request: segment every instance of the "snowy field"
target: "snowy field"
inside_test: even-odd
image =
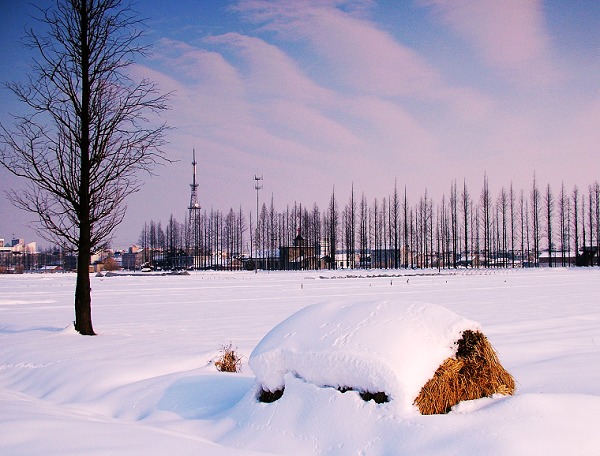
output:
[[[600,455],[600,269],[549,269],[504,271],[464,271],[422,274],[398,271],[315,272],[203,273],[181,276],[92,277],[93,321],[98,337],[81,337],[71,329],[75,275],[0,276],[0,455],[243,455],[266,454],[289,455]],[[458,404],[448,415],[425,416],[401,410],[389,403],[364,402],[355,392],[345,393],[290,377],[283,398],[270,404],[257,402],[255,377],[247,362],[260,340],[276,325],[308,304],[333,303],[413,302],[438,304],[480,325],[498,352],[502,363],[518,382],[515,396],[487,398]],[[243,371],[238,374],[219,373],[213,365],[221,346],[231,342],[244,357]]]

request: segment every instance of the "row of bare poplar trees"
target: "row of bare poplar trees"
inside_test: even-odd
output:
[[[549,266],[587,265],[600,264],[598,253],[600,246],[600,185],[596,182],[584,189],[566,189],[563,183],[556,192],[550,185],[540,186],[534,178],[530,189],[516,191],[511,184],[493,195],[485,175],[480,193],[471,192],[466,182],[451,181],[448,195],[435,202],[427,191],[415,202],[409,202],[406,190],[395,185],[391,194],[386,197],[369,201],[364,194],[357,195],[354,188],[344,204],[333,190],[327,208],[322,210],[315,204],[308,206],[296,203],[281,210],[276,209],[273,197],[263,204],[258,216],[250,212],[247,217],[241,209],[224,212],[217,209],[202,212],[197,227],[190,227],[186,220],[180,224],[172,215],[164,229],[160,222],[146,222],[139,241],[151,262],[163,261],[168,266],[189,266],[190,256],[195,259],[192,266],[206,268],[239,268],[243,260],[253,260],[260,268],[277,269],[290,267],[279,262],[279,247],[293,245],[298,235],[320,261],[311,263],[326,268],[453,268],[461,266],[484,267],[537,266],[542,255]],[[199,239],[199,245],[194,246],[194,239]]]

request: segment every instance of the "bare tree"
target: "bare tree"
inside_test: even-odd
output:
[[[393,254],[394,268],[397,269],[400,267],[400,253],[399,249],[400,235],[399,221],[400,215],[400,202],[397,189],[397,184],[395,181],[393,200],[391,200],[391,216],[389,220],[390,226],[392,230],[393,234]]]
[[[345,208],[343,215],[344,229],[345,237],[346,263],[348,268],[355,268],[356,235],[356,202],[354,196],[354,186],[352,182],[351,196],[349,201]]]
[[[498,197],[497,206],[499,212],[498,227],[497,227],[500,234],[498,238],[499,239],[497,251],[499,250],[501,254],[502,262],[502,266],[505,267],[507,266],[507,211],[509,207],[508,195],[503,185],[500,192]]]
[[[142,249],[142,260],[144,263],[148,261],[147,255],[147,251],[149,246],[149,231],[148,226],[146,221],[145,223],[141,233],[140,234],[138,241]]]
[[[322,240],[321,237],[321,223],[322,219],[321,212],[317,204],[314,202],[312,211],[310,217],[310,241],[309,245],[314,253],[315,259],[314,266],[317,270],[321,268],[321,259],[323,255],[321,251]]]
[[[352,217],[350,205],[346,205],[342,213],[343,233],[343,244],[345,252],[345,260],[347,268],[351,268],[351,259],[353,258],[352,243],[352,233],[353,235],[352,227]]]
[[[594,184],[589,186],[589,203],[588,207],[589,221],[590,245],[589,251],[590,257],[590,266],[593,265],[594,255],[597,255],[600,244],[598,237],[600,233],[600,227],[598,226],[598,222],[600,207],[599,196],[600,198],[600,187],[597,181]],[[600,261],[600,254],[596,260]],[[596,241],[594,244],[594,236],[596,236]]]
[[[268,239],[269,247],[270,255],[269,253],[270,261],[271,259],[269,268],[274,270],[275,266],[274,262],[275,260],[276,245],[277,221],[277,215],[275,210],[274,201],[274,196],[272,192],[270,205],[269,210],[269,220]]]
[[[149,253],[150,255],[148,260],[153,267],[155,266],[155,256],[157,248],[157,234],[156,223],[151,219],[149,227]]]
[[[373,202],[372,214],[373,226],[373,242],[372,263],[371,263],[373,267],[380,267],[380,262],[381,244],[380,246],[381,237],[380,233],[381,225],[379,217],[379,212],[378,201],[376,197]]]
[[[525,233],[526,235],[525,216],[526,212],[525,205],[525,200],[523,190],[521,190],[519,200],[520,221],[521,243],[520,252],[521,250],[521,266],[524,267],[526,262],[525,251]]]
[[[236,215],[231,207],[228,213],[224,220],[224,235],[223,237],[224,245],[221,249],[224,253],[226,260],[226,268],[230,270],[234,268],[233,260],[235,253],[235,233],[237,224]]]
[[[382,247],[382,263],[384,268],[386,269],[390,268],[390,250],[391,250],[389,234],[389,209],[388,211],[389,204],[388,202],[389,198],[383,197],[380,212],[381,225],[382,239],[383,242]]]
[[[443,194],[441,203],[440,214],[440,218],[441,244],[440,249],[442,253],[442,258],[443,264],[446,269],[450,267],[449,255],[450,249],[449,245],[450,241],[449,227],[448,214],[448,210],[446,206],[446,198]]]
[[[573,207],[573,225],[574,233],[573,235],[574,239],[574,243],[575,257],[576,265],[578,265],[579,253],[579,238],[578,219],[579,215],[578,210],[579,195],[579,191],[577,186],[575,186],[572,193]]]
[[[513,184],[511,180],[509,191],[510,220],[510,235],[511,239],[510,243],[511,247],[511,252],[510,256],[511,260],[511,267],[515,268],[515,197],[514,193]]]
[[[429,206],[426,210],[427,214],[429,231],[428,235],[429,239],[429,252],[431,261],[430,262],[430,267],[434,267],[433,263],[434,253],[434,217],[433,200],[431,197],[429,200]],[[427,190],[426,193],[427,196]]]
[[[469,258],[468,237],[469,208],[470,206],[470,196],[467,187],[466,182],[466,178],[463,181],[462,204],[463,221],[464,237],[465,265],[468,265]]]
[[[492,228],[493,237],[492,240],[493,264],[496,268],[501,265],[500,254],[501,248],[500,225],[500,204],[498,203],[493,207]]]
[[[567,201],[568,199],[565,192],[564,181],[561,185],[561,189],[560,196],[558,201],[559,205],[560,246],[561,258],[561,264],[563,267],[566,266],[566,254],[568,243],[569,243],[567,235],[567,224],[566,219],[568,211],[567,210]]]
[[[409,244],[411,247],[410,253],[411,259],[411,264],[410,266],[412,270],[415,266],[415,255],[417,251],[416,244],[417,244],[416,240],[415,227],[415,214],[412,208],[409,213],[410,222],[409,223],[409,229],[410,235]]]
[[[545,198],[546,206],[546,217],[547,227],[546,232],[547,236],[549,260],[549,266],[552,267],[553,265],[553,241],[552,220],[554,208],[555,201],[552,192],[550,184],[547,184],[546,194]]]
[[[408,268],[409,239],[408,216],[408,210],[407,189],[405,184],[404,193],[403,211],[404,215],[403,222],[404,222],[403,226],[404,240],[404,268]]]
[[[246,230],[246,224],[245,220],[241,206],[240,207],[238,213],[237,227],[236,234],[236,238],[237,254],[241,262],[244,254],[244,234]]]
[[[452,237],[452,264],[455,269],[457,265],[457,255],[460,254],[460,248],[458,238],[459,238],[458,219],[458,204],[457,187],[456,180],[451,181],[450,200],[451,225]]]
[[[168,256],[170,267],[176,269],[186,266],[182,261],[183,243],[184,231],[185,229],[182,224],[177,221],[171,213],[166,231]]]
[[[480,223],[481,219],[480,214],[480,207],[478,204],[475,208],[475,213],[473,217],[472,227],[474,224],[475,239],[475,243],[474,250],[477,254],[477,267],[479,268],[481,266],[480,255],[481,247],[480,240],[481,242],[480,235],[481,228]],[[473,235],[472,238],[473,240]]]
[[[531,194],[531,209],[533,228],[533,246],[534,264],[538,265],[539,256],[540,252],[540,208],[541,200],[540,192],[537,186],[535,174],[534,173],[533,184]]]
[[[269,219],[268,214],[266,203],[263,202],[257,222],[257,232],[256,236],[257,242],[257,252],[260,246],[261,255],[264,262],[268,256],[267,248],[269,244],[268,235],[268,223]],[[262,268],[266,267],[266,263],[264,263]]]
[[[363,268],[368,266],[369,250],[369,243],[368,214],[368,205],[366,197],[363,192],[360,202],[359,223],[359,239],[360,267]]]
[[[162,227],[162,223],[159,221],[156,229],[157,239],[157,247],[160,253],[161,260],[164,261],[166,249],[166,236],[164,231]]]
[[[491,193],[490,195],[489,184],[487,174],[484,174],[484,185],[481,196],[482,212],[482,219],[484,239],[484,244],[483,248],[484,252],[484,265],[489,266],[491,250],[491,240],[492,234],[491,223],[492,213],[491,215],[492,208]]]
[[[336,258],[337,242],[337,235],[339,228],[339,211],[337,202],[335,196],[335,187],[332,191],[328,212],[328,225],[327,236],[329,248],[330,264],[333,269],[337,269]]]
[[[13,130],[0,127],[0,163],[17,176],[25,178],[30,184],[27,191],[11,194],[11,200],[17,206],[38,216],[41,227],[39,232],[42,237],[77,252],[78,260],[75,299],[75,329],[83,335],[93,335],[89,266],[91,253],[108,242],[114,229],[124,219],[124,199],[142,185],[135,175],[141,170],[149,171],[156,162],[165,159],[162,150],[166,126],[153,124],[146,116],[166,109],[166,99],[149,80],[134,82],[126,72],[136,56],[144,53],[146,49],[138,44],[142,25],[131,9],[123,5],[121,0],[57,0],[54,9],[40,10],[42,35],[31,29],[27,34],[27,45],[37,53],[28,82],[7,84],[13,93],[28,108],[29,113],[16,117]]]

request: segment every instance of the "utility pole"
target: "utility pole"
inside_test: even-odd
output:
[[[263,178],[263,175],[259,176],[255,174],[254,179],[255,183],[254,187],[256,191],[256,229],[258,233],[259,209],[259,190],[263,188],[262,182]],[[257,261],[255,261],[255,272],[257,272]],[[258,258],[258,242],[256,247],[257,256]],[[255,238],[256,240],[256,235]]]

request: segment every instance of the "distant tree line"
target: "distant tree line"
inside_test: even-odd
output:
[[[470,190],[466,181],[451,180],[448,194],[444,194],[439,202],[434,202],[427,190],[417,201],[409,202],[406,187],[400,189],[396,183],[392,192],[385,197],[368,200],[364,193],[357,195],[353,187],[345,203],[340,202],[334,188],[326,208],[296,203],[277,210],[273,198],[263,203],[258,215],[231,208],[226,212],[216,209],[204,210],[198,218],[198,226],[190,227],[187,216],[180,224],[172,214],[166,226],[152,220],[145,223],[139,240],[146,262],[165,266],[225,269],[253,268],[269,269],[310,268],[438,268],[477,267],[522,267],[539,266],[541,257],[547,266],[600,265],[600,185],[597,181],[583,190],[576,186],[568,191],[562,183],[557,193],[549,184],[541,187],[534,176],[530,189],[516,191],[511,183],[508,187],[502,186],[497,194],[492,194],[486,174],[479,193]],[[280,261],[280,248],[295,245],[299,239],[319,261],[309,263],[285,264]],[[198,249],[194,245],[194,230],[198,230]]]

